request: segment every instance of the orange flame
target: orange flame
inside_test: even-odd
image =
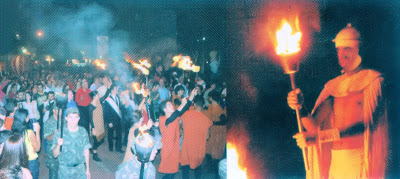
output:
[[[200,71],[200,67],[193,64],[192,63],[190,56],[182,56],[182,54],[178,55],[173,57],[174,64],[173,62],[172,67],[176,67],[174,66],[178,65],[178,68],[185,70],[190,70],[194,72],[198,72]]]
[[[104,70],[105,68],[106,70],[106,64],[103,62],[99,60],[95,60],[94,62],[93,60],[93,64],[94,64],[98,67]]]
[[[238,161],[239,163],[239,157],[240,157],[236,148],[235,145],[229,142],[227,144],[227,178],[248,179],[247,178],[247,173],[246,175],[247,168],[239,167]]]
[[[139,127],[140,134],[139,132],[139,134],[136,138],[136,143],[142,146],[143,147],[152,147],[154,142],[153,141],[151,137],[150,138],[150,134],[146,133],[147,127],[146,125]]]
[[[131,59],[130,55],[125,52],[124,51],[125,59],[126,61],[131,64],[133,68],[139,69],[144,75],[149,75],[149,70],[147,69],[151,67],[151,65],[147,59],[143,59],[139,60],[139,64],[135,62],[135,61]]]
[[[278,55],[286,55],[295,53],[300,51],[300,46],[299,42],[301,38],[302,34],[301,32],[297,32],[292,35],[292,27],[285,21],[287,20],[282,20],[283,25],[281,29],[276,32],[277,42],[278,40],[278,46],[276,47],[276,51]],[[296,23],[298,24],[298,19],[296,19]]]
[[[141,88],[139,83],[136,82],[132,84],[132,86],[134,90],[134,91],[136,94],[140,94],[144,96],[142,97],[147,97],[147,93],[144,88],[145,87]]]

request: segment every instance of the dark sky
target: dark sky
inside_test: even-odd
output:
[[[88,56],[96,56],[96,35],[106,35],[110,37],[110,51],[140,51],[144,49],[151,49],[150,56],[157,51],[165,51],[168,45],[175,41],[178,45],[176,49],[182,52],[192,53],[200,50],[203,54],[212,49],[223,50],[224,36],[225,11],[224,1],[182,1],[178,0],[166,1],[157,0],[143,1],[126,1],[122,0],[112,1],[99,0],[95,1],[84,0],[80,1],[38,0],[25,1],[11,0],[0,1],[0,35],[1,39],[0,48],[0,55],[16,53],[18,47],[27,45],[41,49],[43,53],[57,54],[62,58],[78,58],[80,50],[86,50]],[[38,29],[43,29],[45,36],[41,39],[37,39],[34,35]],[[21,34],[21,39],[17,40],[14,35]]]

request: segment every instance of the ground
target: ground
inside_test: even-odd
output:
[[[118,167],[118,165],[122,163],[125,153],[111,152],[108,149],[108,143],[106,139],[105,141],[98,149],[98,153],[103,162],[97,162],[93,160],[91,155],[90,163],[91,179],[115,179],[115,173]],[[44,179],[48,178],[49,171],[46,165],[44,153],[42,148],[42,150],[39,154],[40,170],[39,178]],[[212,173],[209,166],[209,162],[205,159],[202,164],[203,170],[202,178],[207,179],[215,179],[219,178],[216,172]],[[157,170],[160,162],[160,154],[158,153],[153,163]],[[181,171],[175,175],[175,179],[182,178]],[[164,174],[156,173],[156,178],[161,179]],[[192,178],[195,178],[192,171],[190,174]],[[123,150],[125,151],[126,149],[124,146]]]

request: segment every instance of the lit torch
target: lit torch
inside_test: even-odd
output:
[[[98,67],[104,70],[106,69],[106,64],[103,62],[99,60],[95,60],[94,62],[93,60],[93,64],[97,66],[95,67]]]
[[[189,70],[194,72],[198,72],[200,71],[200,67],[193,64],[193,62],[191,60],[190,56],[182,56],[182,54],[178,55],[173,57],[174,64],[173,62],[172,67],[174,67],[178,65],[178,69],[179,68],[183,70]]]
[[[154,147],[154,138],[149,134],[144,131],[148,128],[145,126],[143,126],[139,128],[140,133],[138,135],[135,140],[135,144],[136,154],[139,161],[141,162],[140,179],[144,178],[143,177],[145,163],[149,161],[150,159],[151,154]]]
[[[132,86],[134,90],[134,91],[136,94],[140,94],[144,97],[147,97],[147,93],[144,88],[141,88],[139,83],[136,82],[132,84]]]
[[[247,173],[246,175],[247,168],[241,168],[239,165],[239,153],[236,148],[235,145],[229,142],[227,144],[227,178],[246,179],[247,179]]]
[[[282,20],[283,25],[281,29],[276,32],[276,35],[278,44],[276,48],[276,52],[281,58],[282,66],[285,73],[290,75],[291,85],[293,90],[297,89],[296,88],[294,77],[295,73],[299,70],[299,60],[295,56],[300,50],[300,45],[299,43],[302,35],[300,31],[295,33],[290,25],[286,20]],[[299,132],[303,132],[301,124],[301,119],[300,115],[299,108],[295,108]],[[306,171],[310,170],[309,169],[308,163],[306,155],[306,148],[302,148],[302,152]],[[296,17],[296,24],[298,24],[298,20]]]

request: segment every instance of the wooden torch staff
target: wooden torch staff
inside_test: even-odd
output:
[[[302,128],[300,112],[298,107],[296,107],[295,112],[296,110],[296,114],[298,126],[299,132],[301,133],[303,132],[303,128]],[[306,171],[309,171],[309,167],[306,153],[306,148],[302,148],[302,151],[304,163]],[[295,73],[289,73],[291,82],[292,90],[295,90],[296,88],[294,77]]]

